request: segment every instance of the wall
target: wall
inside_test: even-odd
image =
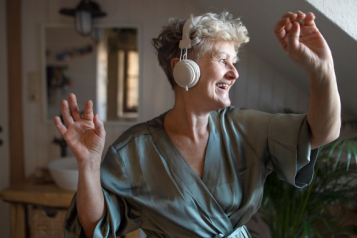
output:
[[[92,100],[94,105],[97,105],[96,98],[92,96],[96,94],[96,71],[97,57],[96,48],[90,38],[80,37],[74,28],[66,27],[53,27],[49,28],[46,28],[45,38],[47,55],[46,60],[48,66],[65,67],[67,76],[71,79],[71,86],[66,89],[62,88],[52,89],[50,90],[51,94],[48,105],[47,118],[52,119],[61,113],[61,101],[63,97],[68,98],[70,93],[74,93],[77,97],[77,101],[79,108],[83,108],[87,98]],[[89,53],[81,55],[77,54],[72,59],[57,60],[56,55],[61,52],[82,48],[92,45],[93,51]],[[88,65],[93,67],[87,67]]]
[[[306,0],[327,17],[330,19],[354,39],[357,40],[357,30],[355,24],[357,17],[356,13],[357,9],[357,2],[354,0],[336,0],[332,1],[314,0]]]
[[[7,52],[6,43],[7,45],[6,36],[6,21],[5,0],[0,0],[0,64],[0,125],[2,129],[0,132],[0,139],[3,143],[0,146],[0,191],[4,189],[10,185],[10,176],[9,171],[10,167],[9,154],[9,137],[8,130],[9,132],[8,111],[8,95],[7,91],[8,87],[7,82]],[[0,200],[0,230],[1,234],[0,236],[5,238],[10,237],[10,205]]]
[[[294,84],[288,80],[270,66],[268,62],[264,61],[257,55],[249,49],[247,45],[239,54],[240,61],[238,62],[237,67],[239,77],[235,84],[232,88],[230,93],[232,105],[243,108],[249,108],[269,112],[281,112],[286,108],[294,111],[295,112],[304,113],[308,111],[309,95],[302,91]]]

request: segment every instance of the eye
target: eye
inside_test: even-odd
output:
[[[220,59],[219,62],[225,64],[226,64],[226,59]]]

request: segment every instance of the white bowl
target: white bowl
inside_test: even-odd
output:
[[[65,157],[63,158],[57,159],[50,162],[48,166],[51,174],[56,184],[61,188],[68,190],[76,191],[77,190],[78,178],[78,166],[75,157]]]

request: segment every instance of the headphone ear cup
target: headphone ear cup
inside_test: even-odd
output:
[[[200,69],[197,63],[191,60],[187,60],[190,65],[194,70],[194,75],[195,75],[193,79],[190,84],[189,86],[188,84],[188,88],[194,87],[198,82],[200,78]]]
[[[194,61],[186,59],[187,60],[182,60],[177,63],[174,69],[173,74],[175,81],[180,87],[187,88],[185,87],[190,88],[196,85],[199,80],[200,76],[200,71],[199,67]]]

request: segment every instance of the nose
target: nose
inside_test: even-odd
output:
[[[226,73],[226,77],[231,80],[234,80],[238,78],[239,76],[237,69],[233,66],[235,65],[229,65],[229,67]]]

